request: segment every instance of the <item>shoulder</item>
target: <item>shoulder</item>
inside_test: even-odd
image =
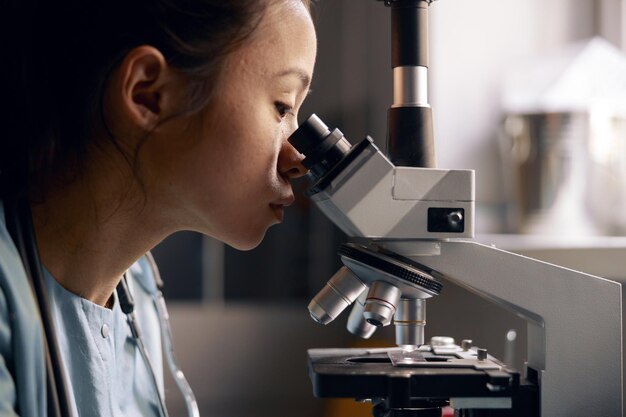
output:
[[[19,254],[6,227],[4,211],[0,200],[0,291],[2,294],[2,304],[3,313],[8,314],[11,321],[26,321],[32,323],[34,332],[41,332],[41,327],[37,304],[34,297]]]
[[[33,342],[40,342],[36,344],[41,346],[41,336],[42,328],[37,305],[35,300],[19,254],[7,229],[5,223],[4,211],[0,201],[0,319],[3,325],[9,326],[19,338]],[[15,346],[19,347],[20,340],[16,340]],[[43,357],[43,349],[40,353]]]
[[[8,318],[9,315],[7,307],[6,299],[2,290],[0,290],[0,414],[9,416],[14,415],[17,404],[17,394],[15,378],[15,360],[12,347],[12,337],[10,325]]]
[[[45,365],[42,336],[43,332],[36,302],[18,252],[6,228],[4,209],[0,200],[0,415],[4,415],[8,403],[19,404],[22,416],[35,416],[44,415],[45,403],[41,398],[45,398]]]
[[[9,308],[21,305],[25,306],[33,315],[36,310],[36,303],[31,292],[30,285],[23,266],[20,256],[6,227],[4,209],[0,200],[0,288],[3,292]],[[14,297],[19,300],[18,305],[12,306]]]

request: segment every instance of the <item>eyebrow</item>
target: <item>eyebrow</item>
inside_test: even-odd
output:
[[[292,68],[276,73],[275,76],[277,78],[283,77],[291,75],[294,75],[301,81],[302,85],[300,92],[302,92],[309,89],[311,82],[311,78],[306,72],[299,68]],[[311,92],[309,90],[307,94]]]

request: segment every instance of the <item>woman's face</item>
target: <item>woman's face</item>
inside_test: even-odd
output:
[[[316,55],[316,40],[314,28],[308,12],[299,0],[272,2],[255,32],[242,46],[228,57],[211,105],[197,115],[174,119],[163,125],[157,142],[147,141],[146,146],[152,165],[151,181],[147,184],[148,198],[154,202],[164,220],[177,229],[191,229],[207,234],[239,249],[250,249],[259,244],[269,226],[281,222],[284,208],[293,202],[293,195],[289,180],[306,172],[300,163],[302,157],[286,140],[297,127],[296,115],[308,91]]]

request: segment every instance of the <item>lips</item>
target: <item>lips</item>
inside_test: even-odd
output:
[[[292,204],[295,200],[294,195],[290,193],[286,195],[278,200],[270,204],[270,206],[276,217],[279,222],[282,222],[284,217],[284,208]]]
[[[285,207],[289,206],[294,203],[295,199],[294,194],[290,193],[284,196],[278,200],[271,203],[270,205],[273,206],[281,206]]]

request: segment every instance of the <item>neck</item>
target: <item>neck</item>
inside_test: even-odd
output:
[[[67,184],[57,187],[48,187],[44,202],[32,205],[34,225],[42,264],[65,289],[104,307],[124,273],[134,262],[174,230],[167,229],[167,223],[155,215],[137,182],[129,183],[128,178],[135,178],[129,166],[111,161],[90,165],[90,169]]]

